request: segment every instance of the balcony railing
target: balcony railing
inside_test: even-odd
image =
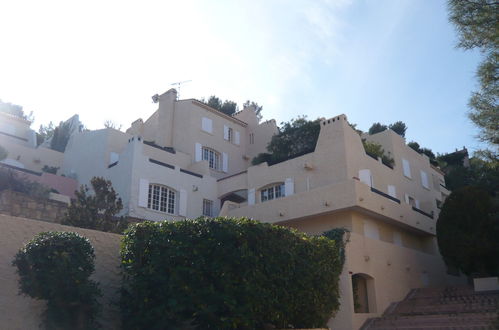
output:
[[[428,217],[432,219],[434,218],[433,213],[429,214],[431,213],[427,213],[413,206],[412,205],[412,209],[417,212]]]
[[[372,187],[371,186],[371,191],[378,194],[395,202],[399,204],[401,203],[400,200],[394,197],[383,192]]]

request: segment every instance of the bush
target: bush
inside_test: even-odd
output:
[[[4,168],[0,168],[0,191],[6,190],[10,190],[25,194],[29,196],[37,198],[48,199],[50,191],[50,188],[37,182],[32,182],[22,175],[17,173],[16,171]]]
[[[75,233],[69,232],[44,232],[36,236],[22,249],[17,253],[12,263],[17,269],[19,276],[19,282],[20,292],[33,298],[47,300],[47,309],[45,313],[45,324],[47,328],[60,328],[93,329],[96,325],[95,318],[100,308],[96,298],[101,294],[96,283],[88,278],[94,272],[94,253],[93,248],[87,239]]]
[[[499,245],[497,240],[499,236],[499,200],[490,196],[486,191],[475,187],[462,187],[452,192],[445,202],[439,215],[436,228],[439,249],[447,265],[458,269],[467,275],[494,276],[499,276]]]
[[[323,326],[339,307],[338,279],[343,266],[340,245],[325,237],[312,237],[287,228],[245,219],[207,218],[179,222],[139,223],[128,228],[122,242],[121,257],[124,277],[121,302],[124,327],[128,329],[173,329],[189,325],[203,329],[260,328],[271,325],[278,328]]]

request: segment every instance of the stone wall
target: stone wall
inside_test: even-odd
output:
[[[98,282],[103,295],[101,299],[103,313],[99,320],[103,329],[120,329],[120,316],[117,303],[119,299],[119,291],[121,280],[119,268],[119,253],[120,235],[66,226],[59,224],[4,215],[0,215],[0,329],[40,329],[41,317],[45,302],[32,299],[18,294],[18,278],[15,267],[10,265],[17,251],[21,248],[38,233],[46,231],[72,231],[84,236],[89,239],[94,248],[96,256],[95,265],[95,272],[91,277]]]
[[[21,193],[8,190],[0,191],[0,213],[8,215],[33,219],[59,223],[66,213],[68,205],[65,203],[58,201],[31,197]]]

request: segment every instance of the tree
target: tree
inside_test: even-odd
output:
[[[70,122],[63,122],[61,121],[59,125],[56,127],[54,129],[50,145],[51,149],[61,152],[64,152],[70,137],[72,129],[72,126]]]
[[[107,128],[115,129],[117,130],[121,130],[122,126],[122,125],[116,123],[111,120],[106,120],[104,123],[104,127]]]
[[[236,102],[228,100],[225,100],[219,110],[224,113],[230,116],[232,115],[238,111],[238,107]]]
[[[258,103],[257,103],[253,101],[248,100],[243,104],[243,108],[252,107],[254,110],[259,120],[262,117],[261,112],[263,108],[263,106],[259,106]]]
[[[89,189],[87,185],[82,185],[79,190],[75,192],[76,196],[76,200],[72,202],[62,223],[68,225],[79,227],[106,231],[121,232],[126,226],[125,220],[121,218],[118,219],[114,216],[121,211],[123,207],[122,201],[118,194],[114,189],[111,182],[101,177],[92,177],[91,184],[94,194],[89,194]]]
[[[389,125],[389,128],[398,134],[403,137],[405,137],[405,133],[407,129],[407,127],[404,122],[400,121],[398,121],[394,123]]]
[[[368,133],[368,134],[372,135],[386,130],[387,128],[387,126],[380,123],[375,123],[369,128]]]
[[[220,111],[220,110],[222,107],[222,100],[219,98],[213,95],[211,96],[210,96],[208,100],[207,105],[215,109]]]
[[[446,199],[438,218],[436,227],[439,249],[447,265],[458,269],[468,276],[475,274],[482,276],[499,276],[499,244],[496,243],[499,236],[499,206],[498,199],[494,200],[486,191],[476,187],[467,186],[457,189]]]
[[[43,142],[52,138],[54,133],[55,128],[53,123],[51,120],[48,125],[44,126],[45,125],[41,125],[37,134],[37,145],[39,145],[43,143]]]
[[[499,63],[498,40],[499,2],[492,0],[449,0],[448,4],[450,21],[454,24],[457,30],[459,38],[458,47],[462,48],[466,50],[477,48],[481,51],[484,57],[477,70],[477,76],[480,86],[478,91],[473,92],[469,102],[470,111],[469,116],[472,121],[480,128],[480,139],[495,145],[499,144],[499,112],[498,108],[499,86]]]
[[[289,122],[281,123],[281,127],[278,134],[273,136],[267,148],[269,154],[264,153],[259,155],[253,159],[252,164],[255,165],[262,161],[266,161],[273,164],[314,151],[320,131],[320,118],[312,121],[307,120],[306,117],[298,117],[297,119],[293,119]]]

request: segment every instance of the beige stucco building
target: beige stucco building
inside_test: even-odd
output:
[[[346,263],[341,278],[341,309],[329,325],[336,329],[358,329],[367,318],[380,315],[392,302],[402,299],[412,288],[437,285],[450,280],[437,249],[435,234],[436,221],[441,203],[449,193],[445,187],[443,173],[431,165],[427,156],[418,153],[406,146],[404,138],[389,130],[362,138],[381,144],[386,153],[395,160],[393,168],[366,154],[359,134],[351,128],[344,114],[322,120],[319,138],[314,152],[270,166],[266,163],[251,167],[251,158],[262,152],[278,130],[274,120],[260,123],[253,109],[247,108],[230,117],[196,100],[178,100],[174,89],[156,97],[158,108],[147,120],[137,119],[126,132],[111,129],[77,132],[70,138],[62,164],[62,174],[76,178],[81,184],[88,183],[94,175],[110,179],[123,200],[123,214],[136,218],[154,220],[194,218],[202,215],[213,216],[250,217],[261,221],[288,226],[313,234],[319,234],[332,228],[343,227],[350,230]]]

